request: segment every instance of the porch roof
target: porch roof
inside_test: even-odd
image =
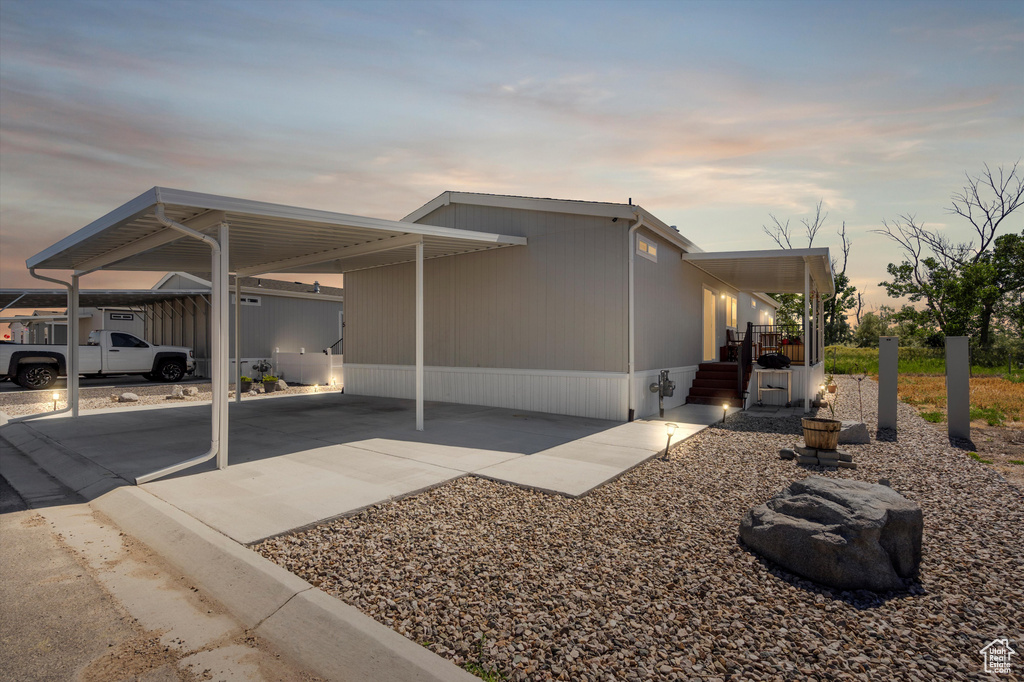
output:
[[[832,275],[829,248],[819,248],[722,252],[684,253],[682,259],[742,291],[762,291],[774,293],[804,293],[805,268],[809,269],[813,285],[821,295],[826,297],[834,295],[835,287]]]

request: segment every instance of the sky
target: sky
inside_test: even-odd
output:
[[[902,259],[895,245],[871,231],[906,213],[958,240],[972,236],[966,221],[949,213],[950,196],[987,165],[1009,167],[1024,155],[1024,3],[1014,0],[958,2],[584,2],[455,2],[149,1],[118,2],[3,0],[0,4],[0,288],[49,287],[28,275],[24,260],[155,185],[397,220],[446,190],[638,203],[706,250],[749,250],[775,247],[762,228],[775,216],[798,227],[821,199],[829,217],[814,246],[839,246],[835,231],[844,220],[853,244],[848,271],[872,308],[891,302],[879,286],[887,264]],[[83,278],[83,288],[150,287],[160,276],[153,273],[99,273]],[[1023,210],[1005,223],[1001,233],[1024,230]]]

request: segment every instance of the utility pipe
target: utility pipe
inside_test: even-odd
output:
[[[627,363],[628,373],[628,410],[627,417],[630,422],[635,416],[634,394],[635,372],[635,256],[636,249],[634,243],[636,231],[644,225],[643,216],[638,214],[636,222],[631,226],[628,232],[628,248],[629,252],[628,265],[628,355]]]
[[[75,284],[35,273],[35,268],[29,268],[29,274],[36,279],[62,285],[67,289],[68,299],[68,314],[66,318],[68,326],[67,343],[67,349],[65,358],[66,364],[68,398],[66,407],[58,410],[21,416],[9,419],[7,423],[14,423],[45,416],[73,412],[73,416],[77,416],[77,405],[72,409],[72,376],[77,368],[77,352],[73,353],[71,343],[72,339],[71,328],[71,304],[73,297],[72,288],[77,286],[77,278],[72,277]],[[77,333],[73,336],[77,338]],[[77,381],[73,383],[77,386]]]
[[[166,227],[174,229],[192,238],[205,242],[211,248],[211,271],[212,275],[211,300],[211,336],[213,341],[212,366],[211,377],[213,394],[211,408],[211,442],[209,450],[201,455],[136,478],[136,484],[143,484],[210,460],[217,456],[221,449],[220,444],[222,414],[226,406],[226,383],[222,374],[222,366],[225,360],[221,342],[222,331],[220,309],[222,305],[221,299],[224,293],[219,289],[222,250],[219,242],[214,238],[199,232],[166,217],[163,204],[157,203],[154,215],[159,222]]]

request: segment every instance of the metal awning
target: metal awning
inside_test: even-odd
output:
[[[138,306],[156,302],[209,294],[210,289],[196,290],[80,290],[79,295],[80,306],[95,308],[101,307]],[[23,308],[45,308],[62,307],[67,304],[67,291],[58,289],[0,289],[0,310],[10,307]]]
[[[35,278],[66,286],[69,317],[77,318],[80,304],[79,278],[97,270],[147,271],[181,271],[210,274],[211,376],[212,388],[210,449],[203,454],[137,478],[137,483],[148,482],[215,458],[219,469],[228,466],[229,304],[229,272],[236,275],[235,291],[240,277],[279,272],[340,273],[407,262],[415,262],[415,355],[416,429],[424,429],[424,259],[527,244],[526,238],[373,218],[155,187],[25,261]],[[68,410],[78,417],[78,325],[69,325],[67,346]],[[38,269],[71,270],[68,282],[34,272]],[[239,358],[241,304],[235,304],[235,358]],[[235,362],[235,383],[239,386],[241,363]],[[241,401],[241,392],[236,392],[235,401]]]
[[[221,223],[229,225],[230,245],[229,270],[241,276],[278,272],[342,272],[414,261],[417,244],[421,241],[426,259],[496,248],[526,244],[526,238],[387,220],[155,187],[25,261],[29,268],[75,270],[83,273],[95,270],[156,271],[180,270],[205,273],[210,271],[210,251],[204,244],[160,223],[156,217],[157,204],[163,204],[167,218],[207,235],[215,236]]]
[[[832,296],[835,292],[828,247],[801,249],[726,252],[685,253],[682,259],[742,291],[760,291],[776,293],[805,293],[805,268],[809,273],[817,291],[824,297]]]

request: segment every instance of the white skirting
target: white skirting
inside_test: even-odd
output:
[[[426,400],[498,407],[623,421],[627,420],[628,404],[628,375],[624,373],[509,369],[505,368],[470,368],[426,366],[424,393]],[[414,365],[375,365],[350,363],[345,365],[345,391],[352,394],[413,399],[415,391]],[[653,409],[657,410],[657,395]]]
[[[650,385],[657,382],[660,373],[659,369],[635,372],[634,404],[635,418],[643,418],[658,414],[658,394],[650,391]],[[674,381],[676,385],[673,396],[664,398],[665,410],[685,404],[688,395],[699,366],[684,366],[682,367],[668,368],[670,380]]]

